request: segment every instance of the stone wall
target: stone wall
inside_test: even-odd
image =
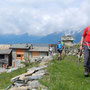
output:
[[[16,60],[16,50],[13,49],[12,52],[12,60]]]
[[[64,43],[66,46],[73,46],[73,42],[74,40],[73,36],[69,35],[65,36],[62,36],[61,39]]]
[[[65,46],[73,46],[73,42],[71,41],[63,41]]]
[[[46,52],[40,52],[40,57],[48,56],[48,53]]]
[[[9,55],[5,55],[5,59],[6,61],[5,64],[6,62],[9,66]]]
[[[85,51],[81,50],[83,51],[80,51],[79,47],[73,47],[75,46],[71,47],[64,47],[63,52],[62,51],[63,55],[69,56],[70,55],[78,56],[76,57],[80,56],[80,52],[82,55],[81,54],[82,58],[84,56],[83,53]]]
[[[29,53],[26,51],[24,51],[24,60],[29,60]]]

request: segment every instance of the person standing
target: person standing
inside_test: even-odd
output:
[[[57,46],[59,54],[58,59],[59,60],[61,60],[63,58],[61,57],[63,45],[60,40],[59,42],[58,40],[58,48]]]
[[[50,43],[49,50],[49,54],[51,57],[53,53],[53,49]]]
[[[84,67],[85,71],[84,74],[86,77],[90,75],[89,74],[90,69],[89,71],[90,65],[90,26],[89,26],[85,28],[81,38],[81,41],[80,50],[84,49]]]

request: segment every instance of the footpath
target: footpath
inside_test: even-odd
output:
[[[6,90],[8,90],[8,88],[11,88],[9,90],[47,90],[47,88],[39,83],[39,81],[42,77],[43,79],[43,76],[48,74],[48,72],[46,70],[47,66],[48,68],[48,64],[53,58],[50,56],[46,57],[40,62],[40,64],[36,67],[35,67],[27,69],[27,72],[18,76],[15,77],[11,79],[12,84],[9,86],[8,86]]]

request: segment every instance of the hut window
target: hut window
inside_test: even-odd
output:
[[[0,59],[4,59],[4,55],[0,55]]]
[[[19,54],[17,54],[17,57],[21,57],[21,55]]]

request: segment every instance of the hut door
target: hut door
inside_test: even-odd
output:
[[[24,58],[24,55],[21,55],[21,60],[25,59]]]
[[[32,57],[39,57],[39,52],[32,52]]]

